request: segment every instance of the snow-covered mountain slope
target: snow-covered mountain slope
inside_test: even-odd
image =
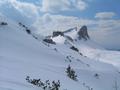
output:
[[[75,28],[74,27],[72,31],[72,29],[65,31],[64,36],[60,36],[60,35],[56,37],[53,37],[52,40],[57,43],[59,44],[63,44],[64,45],[67,41],[69,44],[69,49],[71,45],[72,46],[75,46],[79,51],[80,52],[84,55],[82,56],[87,56],[88,58],[93,59],[99,61],[100,61],[112,64],[112,65],[117,66],[118,69],[120,69],[120,59],[119,61],[120,56],[120,52],[118,51],[113,51],[107,50],[102,47],[91,39],[86,40],[84,39],[85,38],[79,40],[78,37],[78,32],[80,31]],[[71,41],[72,38],[73,41]],[[84,35],[82,36],[84,37]],[[69,39],[70,37],[71,39]]]
[[[0,90],[42,90],[42,88],[33,85],[25,81],[26,76],[28,75],[33,78],[41,78],[43,81],[48,80],[52,81],[55,80],[55,81],[60,80],[61,84],[60,86],[60,90],[114,90],[114,89],[116,82],[119,87],[120,83],[120,79],[119,77],[120,75],[117,68],[110,63],[102,62],[100,59],[99,61],[95,60],[97,58],[92,57],[91,52],[90,51],[94,50],[94,56],[100,49],[103,56],[104,60],[106,60],[108,56],[108,55],[113,52],[106,51],[106,54],[102,53],[105,50],[96,45],[95,47],[95,43],[91,43],[91,41],[87,41],[87,42],[83,41],[77,42],[72,42],[65,37],[60,36],[52,38],[56,43],[55,45],[44,43],[35,39],[31,34],[26,33],[26,29],[20,26],[16,23],[7,19],[3,21],[8,23],[7,24],[9,25],[0,25]],[[65,71],[69,64],[70,65],[73,67],[77,75],[78,82],[73,80],[68,77]],[[73,45],[79,49],[79,52],[69,48]],[[114,59],[117,58],[115,53]],[[95,56],[97,57],[99,58],[99,56]],[[47,44],[48,46],[44,45]],[[117,61],[112,61],[115,62]],[[96,76],[97,73],[97,78]]]

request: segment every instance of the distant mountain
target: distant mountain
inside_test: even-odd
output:
[[[71,41],[81,40],[85,40],[85,41],[90,39],[89,34],[88,36],[87,26],[82,26],[78,31],[77,27],[71,28],[67,30],[63,31],[53,31],[53,34],[51,35],[49,35],[49,40],[51,38],[55,38],[59,36],[61,36],[70,40]],[[48,38],[48,36],[45,37]]]

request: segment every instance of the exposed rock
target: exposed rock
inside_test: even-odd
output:
[[[90,38],[87,31],[87,26],[82,26],[79,31],[78,33],[79,37],[78,37],[81,41],[81,39],[88,40]]]
[[[77,48],[73,46],[69,48],[73,50],[75,50],[73,51],[79,52],[78,48]]]
[[[53,34],[52,38],[53,37],[60,36],[58,35],[64,36],[63,32],[59,31],[54,31]]]
[[[51,44],[57,44],[51,39],[43,39],[43,41]]]

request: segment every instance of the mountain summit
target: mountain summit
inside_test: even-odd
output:
[[[88,40],[90,38],[88,34],[87,27],[88,26],[82,26],[78,32],[79,37],[78,37],[81,41],[81,39]]]

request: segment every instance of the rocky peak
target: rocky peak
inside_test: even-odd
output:
[[[60,36],[58,35],[64,36],[63,32],[59,31],[54,31],[52,37],[53,37]]]
[[[78,32],[78,37],[81,41],[81,39],[88,40],[90,38],[87,31],[87,26],[82,26]]]

